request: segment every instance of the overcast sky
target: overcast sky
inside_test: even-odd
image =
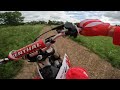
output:
[[[48,21],[49,20],[65,21],[76,22],[80,22],[81,20],[88,19],[100,19],[102,21],[107,22],[113,24],[120,24],[120,11],[20,11],[25,18],[24,20],[26,21],[24,22],[28,21],[39,20],[37,21],[42,20]]]

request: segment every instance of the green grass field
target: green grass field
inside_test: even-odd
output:
[[[20,49],[20,48],[25,46],[31,43],[32,43],[36,36],[37,36],[41,33],[40,32],[45,25],[25,25],[21,26],[14,26],[0,27],[0,58],[2,58],[6,57],[11,50],[15,50]],[[8,64],[0,65],[0,79],[8,79],[12,78],[18,73],[21,68],[23,64],[23,61],[21,60],[17,62],[12,61],[7,63]]]
[[[97,36],[92,37],[78,36],[76,39],[72,38],[71,39],[75,41],[84,46],[85,46],[95,53],[97,54],[102,58],[106,60],[111,63],[114,67],[116,67],[120,69],[120,46],[117,46],[112,43],[112,38],[111,37]]]

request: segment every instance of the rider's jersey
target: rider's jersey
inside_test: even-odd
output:
[[[105,23],[101,21],[98,19],[86,19],[82,21],[81,21],[78,26],[83,28],[81,29],[84,30],[83,35],[86,36],[107,36],[108,35],[108,31],[111,29],[111,25],[109,23]],[[115,26],[115,28],[113,36],[113,43],[116,45],[120,45],[120,27],[119,26]]]

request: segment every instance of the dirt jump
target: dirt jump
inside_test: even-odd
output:
[[[116,68],[112,67],[112,65],[108,62],[107,61],[102,59],[97,55],[95,54],[85,47],[73,41],[67,37],[61,37],[56,41],[55,45],[62,58],[63,58],[63,57],[65,53],[69,56],[72,67],[76,67],[77,66],[85,68],[87,71],[90,79],[120,79],[120,70]],[[24,64],[22,68],[16,77],[13,78],[16,79],[33,79],[31,78],[35,77],[36,73],[36,63],[32,63],[30,62],[24,61]],[[52,32],[50,32],[42,36],[43,39],[55,34],[57,33],[54,31]],[[50,29],[52,27],[48,26],[47,27],[43,27],[45,28],[41,31],[44,32]]]

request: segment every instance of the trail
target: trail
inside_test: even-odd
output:
[[[65,38],[61,37],[56,41],[55,45],[57,49],[61,56],[62,58],[66,52],[69,57],[71,62],[71,63],[73,67],[77,67],[76,66],[85,68],[87,71],[90,79],[120,79],[120,70],[113,67],[112,66],[110,63],[105,60],[102,59],[97,55],[91,52],[90,50],[83,46],[78,44],[79,43],[77,43],[66,37]],[[36,74],[36,63],[32,63],[25,61],[24,60],[24,65],[20,72],[16,76],[14,79],[32,79]],[[42,36],[43,39],[55,34],[57,33],[55,32],[50,32]],[[43,33],[44,32],[50,29],[50,27],[46,27],[43,29]]]

